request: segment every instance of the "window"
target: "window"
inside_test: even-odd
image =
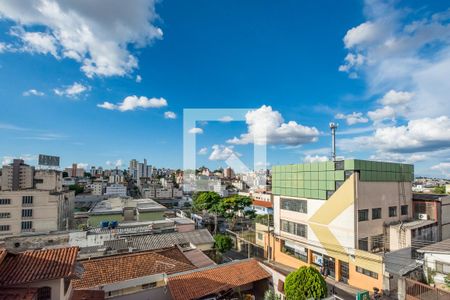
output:
[[[358,220],[359,222],[364,221],[370,220],[369,219],[369,213],[368,209],[363,209],[358,211]]]
[[[335,170],[344,170],[344,161],[342,160],[340,161],[335,161]]]
[[[281,247],[281,251],[284,253],[294,257],[302,261],[306,262],[308,261],[307,254],[307,249],[295,243],[288,241],[282,241]]]
[[[368,239],[367,237],[365,238],[359,239],[358,244],[358,249],[366,251],[368,251]]]
[[[7,199],[3,198],[4,199],[0,199],[0,205],[10,205],[11,203],[11,199]]]
[[[39,300],[50,300],[51,298],[51,288],[49,287],[42,287],[38,289],[37,298]]]
[[[396,206],[392,206],[390,207],[389,208],[389,217],[396,217],[397,215],[397,208]]]
[[[443,274],[450,274],[450,265],[442,262],[436,261],[436,272]]]
[[[382,234],[380,235],[372,236],[371,239],[371,251],[374,252],[378,252],[382,250],[383,250],[384,246],[384,235]]]
[[[11,217],[11,213],[9,212],[0,212],[0,218],[9,218]]]
[[[401,208],[401,215],[408,215],[408,205],[402,205]]]
[[[22,204],[24,205],[28,205],[33,204],[33,196],[23,196],[22,199]]]
[[[372,208],[372,220],[374,220],[381,219],[381,208]]]
[[[22,209],[22,218],[27,218],[28,216],[28,218],[33,216],[33,210],[31,209]]]
[[[259,240],[263,240],[263,234],[259,232],[257,234],[257,239]]]
[[[0,225],[0,231],[9,231],[10,229],[10,225]]]
[[[369,276],[373,278],[378,279],[378,273],[373,272],[371,271],[358,266],[356,266],[356,272],[363,274],[367,276]]]
[[[283,197],[281,200],[281,209],[293,211],[307,214],[307,201],[305,200],[285,199]]]
[[[288,221],[284,220],[281,220],[281,230],[285,232],[299,236],[305,238],[307,238],[307,227],[306,225]]]
[[[32,229],[32,221],[22,221],[21,226],[22,231],[28,231]]]

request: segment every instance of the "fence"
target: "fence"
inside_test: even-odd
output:
[[[419,282],[411,279],[406,278],[406,300],[450,300],[450,292],[445,291]]]

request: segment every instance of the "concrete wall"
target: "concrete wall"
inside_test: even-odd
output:
[[[159,211],[157,212],[140,212],[138,215],[138,220],[142,222],[143,221],[148,221],[163,220],[164,218],[164,213],[163,211]]]

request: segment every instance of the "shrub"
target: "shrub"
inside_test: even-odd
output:
[[[326,283],[324,279],[317,269],[313,267],[302,267],[297,270],[291,273],[286,277],[285,286],[285,293],[287,300],[303,300],[312,298],[315,299],[319,299],[324,298],[327,294],[327,287]]]

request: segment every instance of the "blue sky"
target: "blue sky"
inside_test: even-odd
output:
[[[267,129],[268,162],[272,164],[322,160],[329,156],[330,139],[328,125],[330,121],[339,122],[338,155],[348,158],[374,159],[415,163],[418,175],[450,176],[450,109],[448,104],[450,69],[450,1],[160,1],[142,0],[127,4],[117,0],[104,7],[101,0],[95,3],[74,1],[32,0],[23,2],[3,1],[0,5],[0,96],[2,107],[0,119],[0,157],[4,163],[12,157],[24,157],[32,163],[38,153],[61,155],[63,167],[75,162],[92,165],[126,166],[131,158],[144,159],[159,167],[181,168],[183,164],[183,108],[244,108],[253,112],[247,121],[197,123],[202,132],[197,134],[197,165],[224,166],[229,153],[237,153],[245,163],[253,162],[253,144],[248,139]]]

